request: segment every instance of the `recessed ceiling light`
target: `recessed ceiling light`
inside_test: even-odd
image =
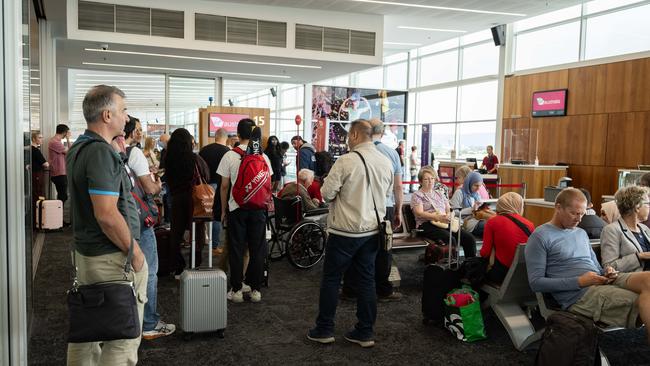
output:
[[[466,31],[462,30],[447,29],[431,28],[422,27],[406,26],[399,26],[396,28],[405,29],[417,30],[430,31],[442,32],[461,33],[466,33]]]
[[[413,46],[420,46],[423,44],[418,43],[414,43],[396,42],[383,42],[383,44],[388,45],[396,45]]]
[[[194,69],[172,68],[162,67],[146,66],[130,65],[116,64],[104,63],[82,62],[83,65],[100,66],[127,68],[145,69],[154,70],[179,71],[189,72],[206,73],[216,74],[237,75],[256,77],[283,78],[291,78],[290,76],[284,75],[261,74],[249,73],[230,72],[222,71],[206,70]]]
[[[263,65],[276,66],[289,67],[302,68],[321,69],[321,66],[307,65],[296,64],[276,63],[271,62],[249,61],[243,60],[223,59],[192,56],[187,56],[168,54],[152,53],[131,51],[111,50],[85,48],[84,50],[92,52],[109,53],[136,55],[173,58],[184,59],[200,60],[220,62],[226,62],[239,63]]]
[[[352,1],[379,4],[400,6],[431,9],[455,11],[486,14],[505,15],[523,17],[527,14],[502,12],[483,10],[470,9],[438,6],[429,5],[413,4],[396,2],[375,0],[350,0]]]

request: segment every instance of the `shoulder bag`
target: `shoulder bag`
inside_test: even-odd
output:
[[[376,202],[372,193],[372,188],[370,184],[369,172],[364,158],[358,151],[354,151],[360,158],[364,166],[366,174],[366,178],[373,202],[374,206],[374,210],[376,215],[376,219],[378,224],[379,236],[379,248],[389,252],[392,248],[393,237],[392,224],[389,220],[381,220],[378,213]]]
[[[193,214],[193,218],[207,218],[211,219],[213,216],[213,208],[215,192],[213,188],[209,185],[201,175],[198,169],[198,164],[196,161],[194,164],[195,171],[193,179],[195,183],[192,188]]]
[[[131,339],[138,338],[142,332],[138,314],[136,291],[134,285],[135,274],[132,270],[132,264],[134,240],[131,235],[131,243],[124,266],[122,280],[107,281],[86,285],[80,285],[77,276],[76,255],[74,247],[72,251],[73,271],[74,275],[72,288],[67,293],[67,301],[69,317],[69,324],[68,343],[76,343],[106,341],[121,339]],[[82,148],[92,142],[92,140],[78,149],[75,159],[77,158]],[[131,273],[132,278],[128,279]]]

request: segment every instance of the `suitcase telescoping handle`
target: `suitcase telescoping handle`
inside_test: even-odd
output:
[[[453,254],[454,250],[453,245],[453,228],[452,230],[453,225],[451,223],[454,219],[456,213],[452,209],[449,227],[449,242],[448,261],[448,265],[450,270],[452,267]],[[462,223],[461,221],[457,233],[457,244],[456,259],[455,257],[456,263],[456,269],[458,269],[460,264],[459,262],[460,258],[459,250],[460,246],[461,233],[462,227]],[[460,221],[460,214],[459,219]]]
[[[191,244],[191,267],[192,269],[196,268],[195,261],[196,261],[195,257],[196,255],[195,251],[196,243],[196,221],[192,221]],[[206,229],[208,233],[208,245],[209,261],[208,259],[209,268],[213,268],[212,261],[213,261],[211,248],[212,242],[212,221],[208,221]]]

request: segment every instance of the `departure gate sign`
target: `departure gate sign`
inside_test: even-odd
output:
[[[559,90],[554,90],[534,92],[532,100],[532,117],[555,116],[566,116],[567,100],[567,89],[561,89]]]

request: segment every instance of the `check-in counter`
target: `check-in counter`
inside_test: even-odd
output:
[[[498,168],[498,175],[500,180],[500,184],[517,184],[526,183],[526,197],[544,197],[544,187],[549,186],[555,186],[561,178],[567,176],[568,166],[529,165],[500,164]],[[512,191],[522,194],[522,188],[513,188],[503,187],[500,191],[501,194]]]
[[[555,210],[555,206],[554,202],[550,202],[546,201],[542,198],[534,198],[530,199],[524,199],[524,214],[523,216],[533,222],[536,227],[547,222],[551,220]]]

